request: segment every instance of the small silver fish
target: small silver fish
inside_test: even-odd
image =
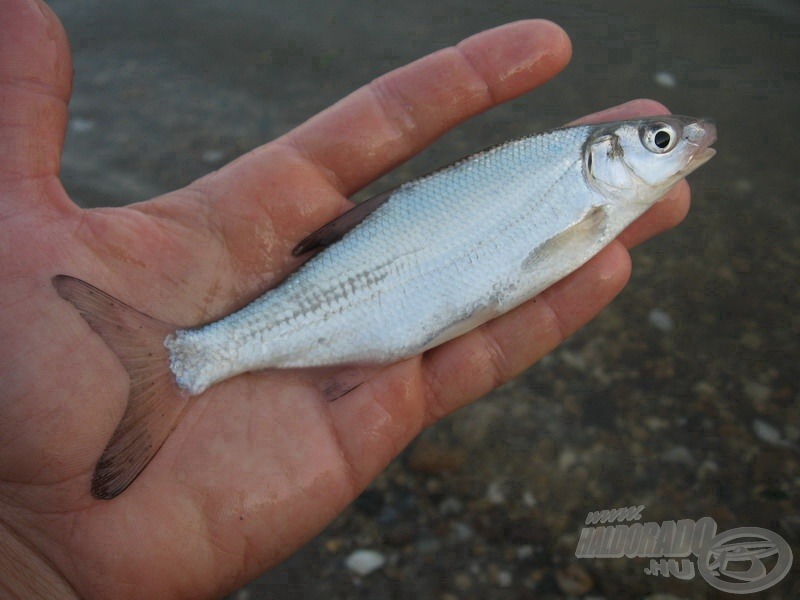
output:
[[[293,254],[323,249],[279,285],[240,310],[217,321],[193,329],[180,329],[144,315],[80,280],[60,274],[52,280],[59,294],[77,307],[90,325],[117,354],[131,376],[128,408],[96,467],[91,490],[96,498],[112,498],[120,493],[137,477],[165,441],[189,399],[218,382],[244,372],[268,368],[303,368],[342,365],[387,364],[415,355],[454,338],[523,303],[584,264],[679,181],[714,156],[715,125],[712,120],[675,115],[562,128],[506,142],[369,199],[303,240]]]

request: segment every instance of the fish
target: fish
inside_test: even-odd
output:
[[[52,277],[56,292],[74,306],[123,363],[131,380],[126,410],[96,466],[90,492],[97,499],[112,499],[126,489],[147,466],[175,427],[190,398],[237,374],[266,369],[308,369],[360,365],[387,365],[425,352],[519,306],[587,262],[680,180],[715,156],[716,125],[711,119],[664,115],[646,118],[558,128],[501,143],[368,199],[299,242],[292,254],[311,257],[281,283],[241,309],[212,322],[192,328],[180,328],[145,315],[85,281],[65,274]]]

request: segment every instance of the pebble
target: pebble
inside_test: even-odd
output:
[[[516,548],[516,556],[518,560],[523,561],[526,559],[531,558],[534,554],[534,547],[531,545],[523,545]]]
[[[341,549],[344,544],[344,540],[340,538],[331,538],[325,541],[324,546],[327,551],[331,553],[337,553]]]
[[[674,327],[674,323],[670,315],[663,310],[658,308],[653,308],[648,314],[648,322],[658,329],[664,332],[672,331]]]
[[[528,508],[532,508],[537,506],[537,501],[535,496],[532,491],[527,490],[523,492],[522,499],[523,504]]]
[[[438,539],[432,538],[427,538],[418,541],[416,545],[417,552],[424,555],[432,555],[437,553],[441,548],[441,544]]]
[[[76,133],[86,133],[94,130],[96,125],[95,121],[88,119],[77,117],[72,117],[69,122],[69,128]]]
[[[387,543],[397,546],[402,546],[408,544],[418,537],[419,533],[419,528],[416,523],[410,522],[400,522],[389,528],[386,534],[386,539]]]
[[[437,475],[442,473],[456,471],[462,467],[466,462],[467,457],[464,451],[421,441],[414,445],[407,459],[408,468],[415,472],[433,475]]]
[[[215,163],[221,161],[224,157],[224,152],[220,150],[214,149],[203,151],[202,156],[202,160],[207,163]]]
[[[740,343],[746,348],[752,350],[758,350],[762,347],[763,343],[763,339],[758,333],[754,332],[744,332],[740,337]]]
[[[475,534],[473,529],[468,524],[461,522],[455,522],[451,524],[451,536],[454,541],[459,542],[466,542],[473,538]]]
[[[555,571],[555,576],[557,584],[560,590],[566,594],[572,596],[582,596],[588,593],[594,586],[594,582],[591,576],[585,568],[578,564],[573,563]]]
[[[716,395],[717,391],[715,387],[707,381],[702,380],[695,383],[692,387],[692,391],[697,395],[703,397],[707,397]]]
[[[558,469],[561,471],[567,471],[577,462],[578,458],[578,453],[573,449],[568,447],[563,450],[559,456],[558,461]]]
[[[376,570],[381,568],[386,562],[385,556],[379,552],[367,549],[359,549],[350,554],[346,559],[345,564],[349,570],[362,577],[368,575]]]
[[[461,501],[457,498],[452,496],[447,496],[439,505],[439,513],[444,517],[454,516],[462,512],[464,507]]]
[[[565,364],[579,371],[585,371],[587,368],[587,363],[585,358],[581,355],[566,349],[562,349],[559,353],[559,356]]]
[[[755,410],[762,413],[767,408],[766,403],[772,393],[772,389],[767,385],[754,381],[749,381],[744,384],[743,392],[752,403]]]
[[[513,580],[513,576],[509,571],[496,568],[490,568],[490,579],[493,584],[497,586],[502,588],[506,588],[511,587]]]
[[[677,80],[674,74],[670,72],[666,71],[659,71],[653,74],[653,79],[655,83],[663,87],[670,88],[674,88],[677,84]]]
[[[468,574],[461,572],[454,574],[453,580],[453,584],[456,589],[460,591],[465,591],[469,590],[472,586],[472,579]]]
[[[689,449],[682,445],[678,445],[672,447],[664,453],[663,458],[666,462],[677,464],[683,464],[689,466],[696,464],[696,461]]]
[[[758,419],[754,419],[752,424],[753,430],[757,438],[764,442],[775,445],[783,444],[783,437],[779,429],[764,420]]]
[[[501,505],[506,503],[506,498],[501,481],[492,481],[489,485],[486,492],[486,497],[491,504]]]

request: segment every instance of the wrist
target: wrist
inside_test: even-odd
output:
[[[19,534],[0,517],[0,596],[4,598],[35,598],[70,599],[79,598],[78,594],[56,567],[27,540]]]

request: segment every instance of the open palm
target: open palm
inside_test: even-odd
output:
[[[228,313],[256,297],[298,265],[290,250],[300,239],[347,208],[347,196],[418,151],[458,122],[535,87],[556,73],[569,61],[570,43],[560,29],[546,22],[519,22],[478,35],[374,81],[295,130],[176,192],[126,208],[82,210],[70,201],[57,178],[70,89],[71,63],[61,24],[45,6],[35,0],[0,0],[0,340],[0,588],[10,592],[111,597],[215,596],[235,588],[291,554],[332,520],[423,427],[450,413],[520,372],[592,317],[624,286],[630,269],[625,248],[679,222],[688,207],[688,187],[683,183],[590,263],[528,304],[450,343],[386,369],[338,401],[326,404],[315,387],[289,373],[254,373],[232,378],[193,400],[174,433],[134,485],[113,501],[97,501],[88,494],[92,471],[124,409],[129,379],[115,356],[50,285],[51,277],[62,272],[89,281],[146,313],[181,326],[197,325]],[[601,115],[613,118],[665,112],[657,103],[639,100]]]

